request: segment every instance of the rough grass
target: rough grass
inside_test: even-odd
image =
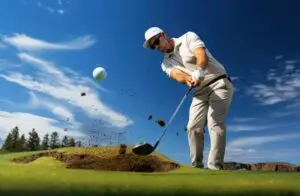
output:
[[[28,164],[20,164],[9,161],[14,158],[35,154],[37,152],[26,152],[24,153],[12,153],[0,155],[0,195],[70,195],[74,196],[79,195],[177,195],[259,195],[300,195],[300,177],[299,173],[236,171],[211,171],[203,169],[196,169],[185,166],[170,172],[145,173],[125,172],[97,171],[78,169],[66,169],[64,164],[50,157],[42,157]],[[91,151],[91,153],[100,153],[99,155],[107,154],[111,156],[108,152],[108,148],[97,151],[90,149],[82,149],[71,148],[67,149],[60,149],[60,151],[66,151],[69,153],[78,153],[81,151]]]

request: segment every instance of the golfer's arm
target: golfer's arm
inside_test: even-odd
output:
[[[170,73],[170,78],[175,80],[180,83],[184,84],[186,83],[186,79],[190,76],[189,75],[178,69],[174,68]]]
[[[197,67],[199,67],[203,69],[205,69],[207,66],[208,62],[208,58],[204,47],[199,47],[201,48],[196,48],[194,51],[194,55],[195,55],[197,60],[196,63]]]

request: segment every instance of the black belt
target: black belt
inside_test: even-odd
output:
[[[225,74],[224,74],[222,75],[221,75],[215,78],[209,82],[204,86],[202,88],[206,87],[212,84],[218,80],[220,79],[227,78],[232,84],[232,81],[230,77]]]

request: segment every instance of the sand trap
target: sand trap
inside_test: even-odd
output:
[[[165,172],[180,168],[179,164],[173,162],[167,161],[163,161],[157,157],[152,155],[146,156],[138,156],[131,153],[119,155],[107,158],[103,158],[98,156],[87,154],[70,154],[58,152],[48,152],[44,153],[39,153],[34,155],[18,158],[13,159],[14,162],[23,163],[28,163],[33,161],[41,157],[47,156],[51,156],[60,161],[64,162],[67,168],[86,169],[102,170],[115,171],[120,171],[143,172]]]

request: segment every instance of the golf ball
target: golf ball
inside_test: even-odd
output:
[[[104,68],[102,67],[98,67],[94,69],[93,74],[93,78],[96,80],[100,81],[105,79],[107,75],[107,74]]]

